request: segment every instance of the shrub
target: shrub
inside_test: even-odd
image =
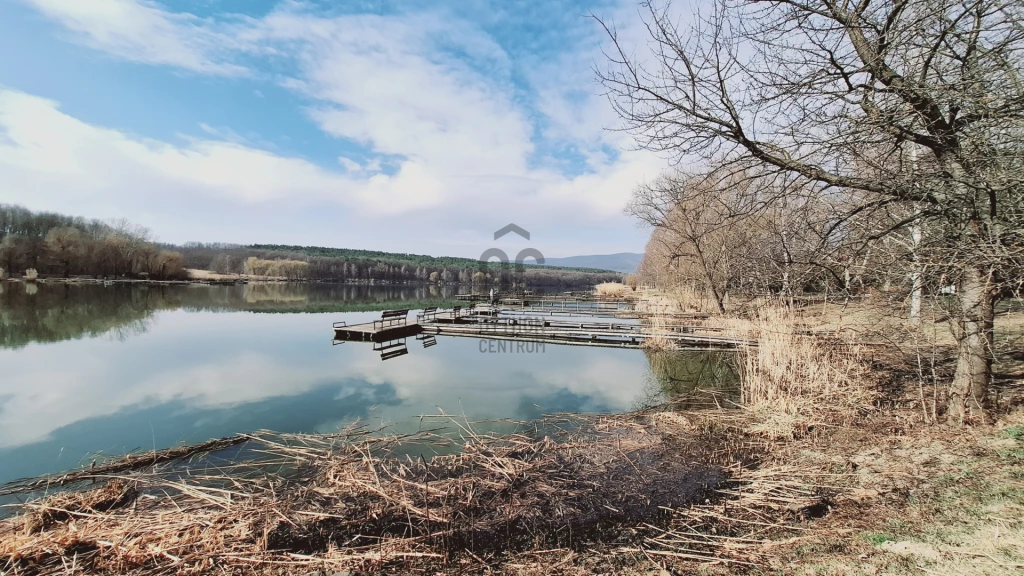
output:
[[[33,281],[37,280],[38,276],[37,270],[33,268],[30,268],[24,271],[24,278],[29,281]]]

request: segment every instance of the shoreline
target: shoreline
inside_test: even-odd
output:
[[[372,286],[463,287],[475,287],[480,288],[480,284],[464,283],[437,283],[425,281],[343,280],[324,280],[269,278],[246,278],[230,279],[208,278],[192,278],[180,280],[158,280],[119,278],[115,279],[42,277],[31,280],[19,277],[0,279],[0,282],[22,283],[61,284],[124,285],[229,285],[265,284],[312,284]],[[591,284],[568,284],[563,286],[540,286],[540,288],[564,289],[585,287],[591,287]]]

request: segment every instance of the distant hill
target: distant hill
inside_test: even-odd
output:
[[[625,273],[631,273],[635,272],[643,258],[643,254],[635,253],[617,253],[606,255],[585,255],[560,258],[545,258],[545,265],[564,267],[609,270]]]

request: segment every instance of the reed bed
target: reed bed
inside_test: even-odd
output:
[[[676,303],[680,312],[711,314],[719,314],[718,306],[715,300],[707,291],[686,283],[682,283],[666,289],[663,294],[663,298]]]
[[[336,435],[254,437],[249,448],[260,459],[228,469],[195,469],[169,477],[162,469],[94,478],[101,486],[27,502],[17,516],[0,521],[0,572],[11,574],[140,574],[307,573],[313,571],[458,571],[470,568],[517,572],[525,565],[549,571],[551,553],[568,562],[575,554],[636,559],[649,554],[687,563],[747,565],[756,562],[770,532],[790,530],[800,508],[817,506],[821,494],[802,487],[787,468],[755,468],[759,447],[744,440],[711,434],[714,427],[697,424],[700,417],[650,413],[585,419],[570,416],[532,425],[521,433],[497,436],[474,434],[468,424],[457,441],[426,433],[409,436],[384,436],[355,428]],[[409,456],[410,447],[448,449],[455,441],[461,452],[427,458]]]
[[[676,349],[677,345],[673,340],[667,337],[671,332],[670,326],[676,322],[676,316],[684,312],[684,307],[678,299],[651,291],[645,291],[639,298],[635,305],[635,310],[642,315],[642,322],[648,335],[642,344],[643,348],[654,351],[667,351]]]
[[[607,283],[596,284],[594,291],[595,295],[605,297],[611,297],[620,298],[625,296],[633,291],[630,287],[625,284],[614,282],[605,282]]]
[[[854,343],[837,341],[820,334],[809,333],[789,309],[776,306],[762,307],[749,322],[751,331],[756,334],[758,345],[744,350],[742,354],[741,387],[743,408],[758,416],[759,424],[751,426],[751,430],[772,437],[794,437],[818,423],[832,422],[854,416],[872,404],[871,371],[861,357],[861,348]],[[732,330],[741,330],[742,321],[736,323]]]
[[[739,349],[741,396],[740,407],[752,416],[749,431],[773,438],[793,438],[814,425],[835,418],[848,419],[872,404],[872,374],[862,356],[862,345],[842,337],[857,338],[856,333],[812,329],[785,303],[769,299],[750,301],[744,314],[713,314],[688,320],[691,324],[717,330],[723,336],[751,342]],[[637,304],[637,310],[648,315],[641,320],[650,336],[642,346],[653,351],[671,351],[678,347],[668,336],[679,315],[700,308],[701,295],[685,286],[675,287],[681,293],[644,292]]]

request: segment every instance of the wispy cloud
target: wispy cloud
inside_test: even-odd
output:
[[[232,76],[240,76],[250,74],[247,68],[229,61],[231,48],[241,48],[231,34],[217,31],[214,23],[189,14],[176,14],[168,12],[159,5],[148,0],[24,0],[52,19],[66,27],[78,42],[127,60],[148,64],[167,65],[199,73]]]
[[[285,157],[256,147],[221,126],[203,128],[207,136],[184,145],[149,141],[78,121],[60,112],[53,103],[10,92],[0,106],[32,107],[33,116],[17,119],[0,109],[8,130],[23,135],[7,146],[7,170],[18,172],[26,182],[40,176],[28,173],[41,162],[56,162],[87,171],[91,165],[117,165],[120,170],[78,176],[76,187],[88,186],[95,191],[128,187],[130,178],[151,179],[146,189],[183,186],[197,194],[217,194],[244,202],[301,201],[332,202],[370,213],[419,212],[426,215],[452,210],[485,212],[497,204],[538,219],[537,202],[543,200],[546,210],[572,209],[578,221],[623,221],[622,208],[635,184],[657,172],[662,161],[648,154],[624,150],[624,136],[603,129],[616,121],[593,81],[591,66],[600,53],[595,22],[575,15],[574,43],[556,58],[517,60],[481,27],[454,14],[420,10],[412,13],[326,15],[305,4],[288,1],[260,18],[229,15],[213,19],[172,12],[150,0],[25,0],[75,34],[75,40],[120,58],[207,74],[231,76],[250,74],[299,94],[306,102],[305,113],[324,133],[362,146],[361,160],[342,158],[337,166],[318,166],[300,158]],[[584,164],[570,167],[557,151],[567,149]],[[273,64],[274,74],[260,71],[261,62]]]
[[[50,197],[79,197],[84,193],[113,199],[142,192],[157,195],[221,196],[243,202],[263,202],[286,199],[293,202],[327,201],[368,209],[387,209],[387,204],[376,205],[372,198],[384,187],[401,206],[415,207],[424,204],[424,198],[413,190],[416,173],[404,170],[393,176],[381,175],[358,180],[324,169],[301,158],[287,157],[223,139],[194,139],[183,145],[142,138],[106,128],[90,125],[61,112],[54,102],[20,92],[0,89],[0,171],[11,189],[33,190]]]

